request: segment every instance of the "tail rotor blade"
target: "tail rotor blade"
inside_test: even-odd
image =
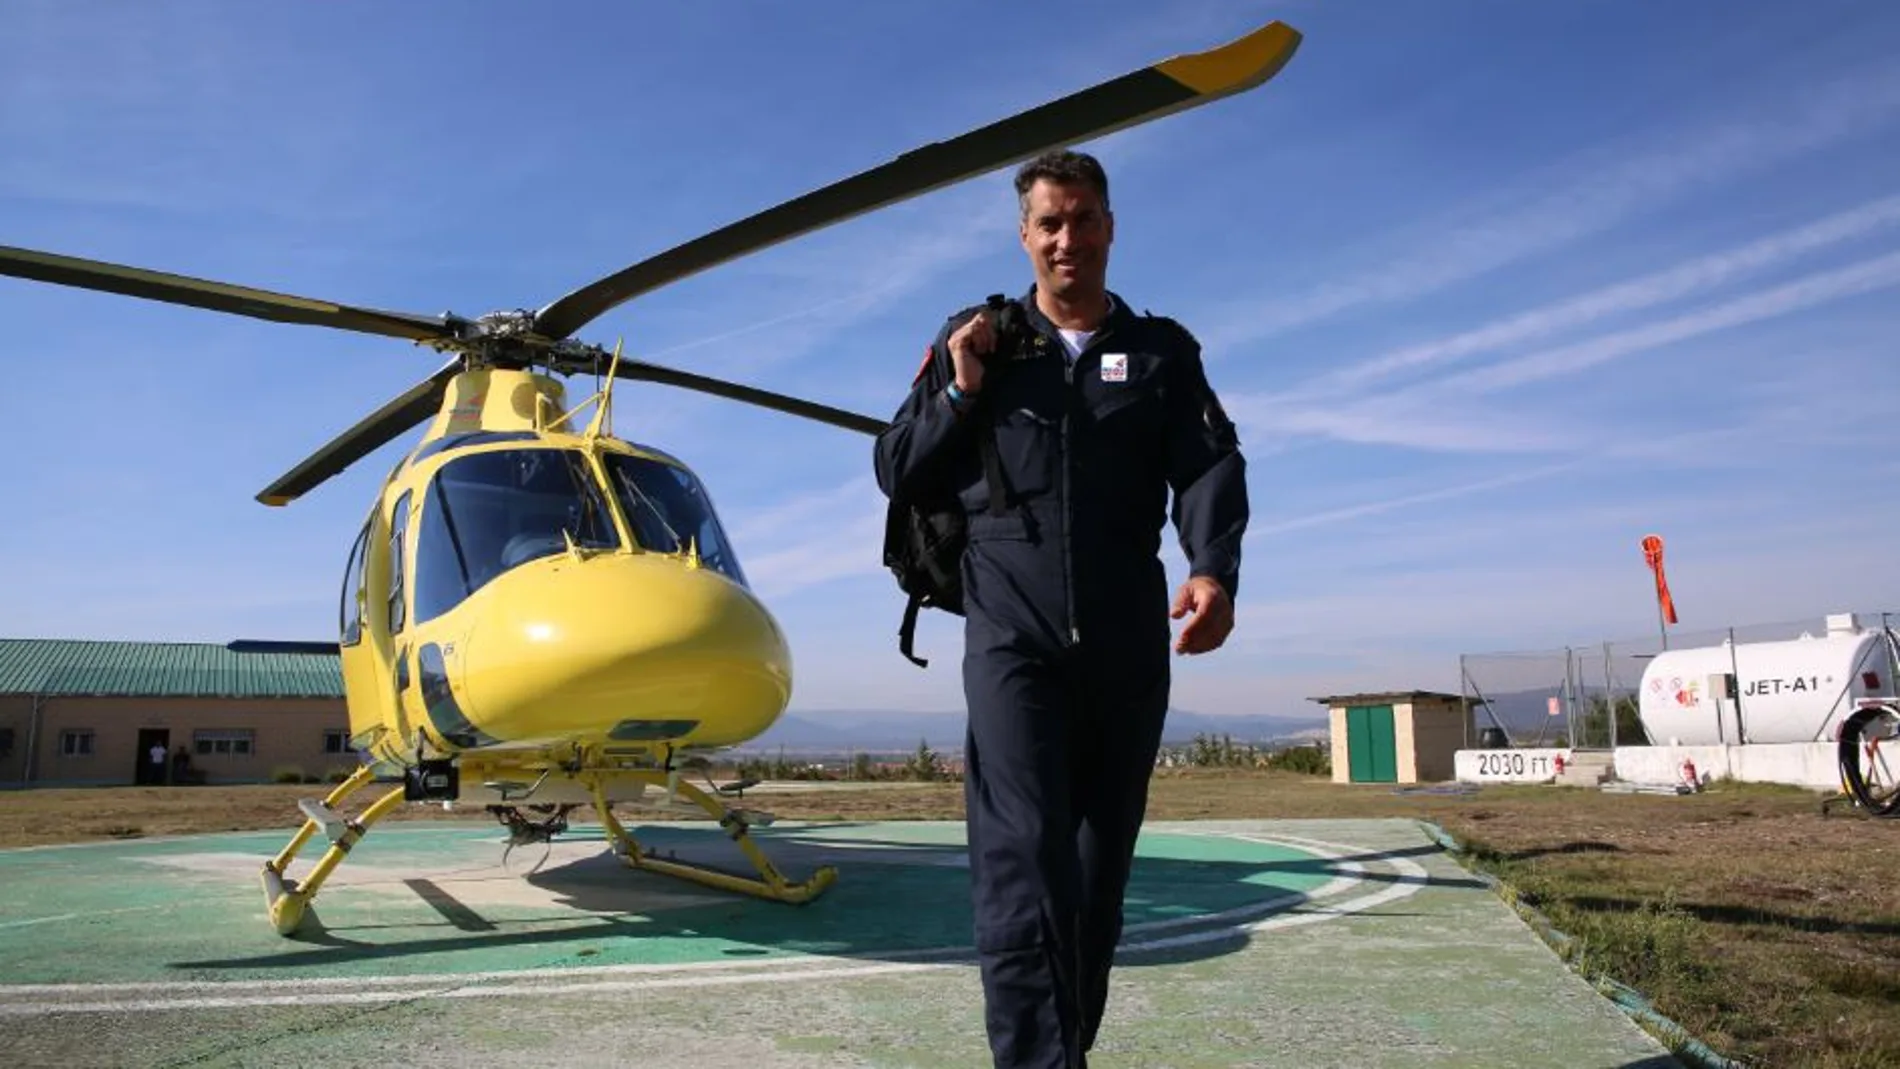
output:
[[[1036,155],[1045,150],[1092,139],[1263,85],[1289,61],[1301,40],[1300,32],[1275,21],[1239,39],[1209,51],[1176,56],[945,141],[926,145],[878,166],[682,244],[569,293],[546,306],[536,316],[536,331],[550,338],[563,339],[622,302],[708,268],[795,237]]]

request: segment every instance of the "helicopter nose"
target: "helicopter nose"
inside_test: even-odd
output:
[[[603,742],[667,741],[675,745],[730,745],[758,735],[777,719],[789,700],[792,676],[790,654],[779,626],[753,594],[717,572],[658,555],[609,555],[577,560],[563,555],[533,562],[491,584],[494,596],[464,639],[464,686],[473,715],[489,735],[506,742],[577,736]]]

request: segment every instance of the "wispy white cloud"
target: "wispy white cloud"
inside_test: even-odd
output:
[[[1570,474],[1610,471],[1638,463],[1648,472],[1686,467],[1759,468],[1765,454],[1784,454],[1790,435],[1798,435],[1801,446],[1816,453],[1862,440],[1861,418],[1874,418],[1888,403],[1884,397],[1859,394],[1846,398],[1812,376],[1805,380],[1783,380],[1786,388],[1777,405],[1758,408],[1742,421],[1666,434],[1620,434],[1582,443],[1565,459],[1447,485],[1431,485],[1344,505],[1338,505],[1250,525],[1246,539],[1249,548],[1276,536],[1320,527],[1343,525],[1425,505],[1486,494],[1529,483],[1546,482]],[[1696,509],[1700,506],[1678,495],[1671,503],[1672,510]],[[1732,514],[1733,503],[1722,508]]]
[[[1413,227],[1382,248],[1364,250],[1378,267],[1288,295],[1247,295],[1195,314],[1212,359],[1260,339],[1365,305],[1407,300],[1428,294],[1603,230],[1698,186],[1729,179],[1873,130],[1900,115],[1900,72],[1887,65],[1873,71],[1857,71],[1810,90],[1793,93],[1784,105],[1739,119],[1690,130],[1653,131],[1640,149],[1628,144],[1604,146],[1580,159],[1568,159],[1524,177],[1513,187]]]
[[[1900,195],[1885,197],[1721,252],[1699,257],[1674,266],[1510,316],[1458,334],[1408,346],[1322,374],[1288,392],[1292,396],[1326,395],[1347,391],[1407,371],[1436,366],[1546,337],[1615,316],[1642,310],[1697,294],[1819,249],[1871,235],[1900,222]]]
[[[1454,499],[1549,477],[1578,467],[1582,461],[1568,461],[1474,481],[1309,513],[1264,524],[1250,524],[1245,542],[1292,531],[1362,519],[1402,509]]]
[[[1269,436],[1321,435],[1339,440],[1404,446],[1437,451],[1507,451],[1563,447],[1587,423],[1570,423],[1568,434],[1561,413],[1524,414],[1490,410],[1480,403],[1485,395],[1578,373],[1606,363],[1731,328],[1756,323],[1900,285],[1900,252],[1873,257],[1667,319],[1402,387],[1382,394],[1348,401],[1307,400],[1269,395],[1237,397],[1230,406],[1244,431]]]
[[[1531,413],[1488,410],[1466,403],[1435,408],[1407,403],[1404,399],[1373,398],[1342,403],[1294,402],[1255,396],[1238,396],[1224,403],[1253,455],[1266,456],[1285,450],[1291,439],[1314,437],[1342,441],[1460,453],[1532,453],[1574,448],[1582,431],[1580,421],[1561,413]]]
[[[1707,309],[1568,346],[1521,357],[1444,378],[1429,387],[1433,394],[1493,392],[1555,377],[1574,374],[1606,362],[1709,333],[1794,313],[1900,284],[1900,251],[1813,274],[1794,282],[1727,301]]]
[[[822,525],[843,512],[862,507],[868,499],[882,499],[873,478],[866,474],[826,489],[814,490],[762,508],[746,511],[734,510],[728,522],[735,539],[743,544],[768,544],[788,530]]]
[[[803,589],[841,579],[882,572],[881,551],[886,501],[868,475],[822,491],[801,495],[761,511],[735,517],[733,531],[736,544],[774,548],[747,557],[743,563],[749,579],[766,598],[781,598]]]

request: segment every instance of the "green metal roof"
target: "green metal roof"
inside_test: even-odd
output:
[[[164,696],[256,698],[297,697],[340,698],[344,695],[339,658],[335,653],[235,652],[222,644],[38,639],[0,639],[0,694],[33,694],[51,696]]]

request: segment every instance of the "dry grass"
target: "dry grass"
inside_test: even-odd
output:
[[[1470,863],[1492,873],[1577,942],[1579,968],[1603,972],[1642,991],[1659,1010],[1724,1054],[1760,1065],[1842,1068],[1900,1064],[1900,821],[1869,821],[1845,812],[1823,817],[1816,795],[1800,790],[1724,784],[1692,797],[1624,796],[1546,787],[1491,787],[1461,796],[1333,784],[1307,777],[1242,771],[1165,770],[1157,774],[1149,813],[1153,819],[1407,817],[1433,821],[1471,847]],[[297,798],[323,789],[292,786],[37,790],[7,795],[0,805],[0,846],[230,830],[291,829]],[[787,819],[956,819],[963,815],[960,784],[931,783],[830,789],[813,785],[749,799]],[[471,813],[417,805],[397,811],[396,820],[467,819]]]

